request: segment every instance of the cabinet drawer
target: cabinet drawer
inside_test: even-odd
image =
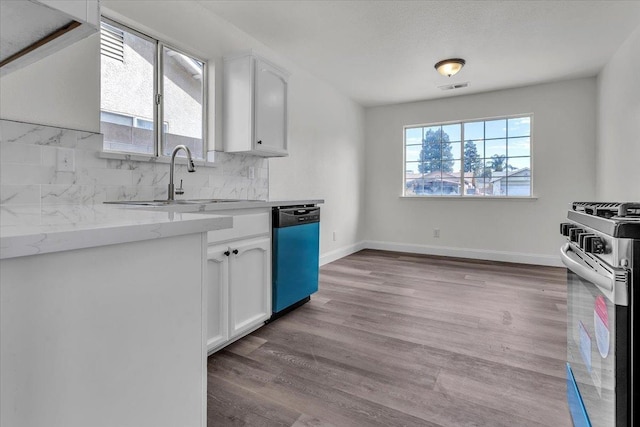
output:
[[[264,212],[262,213],[235,215],[233,217],[233,227],[229,229],[217,230],[208,232],[208,243],[211,244],[253,236],[267,234],[270,232],[270,212]]]

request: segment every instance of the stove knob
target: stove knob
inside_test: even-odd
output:
[[[576,228],[578,227],[573,224],[569,223],[561,223],[560,226],[560,233],[565,236],[569,236],[569,232],[572,228]]]
[[[570,241],[574,242],[578,242],[578,237],[580,233],[586,233],[584,232],[586,231],[576,227],[575,228],[571,228],[569,231],[569,237]]]
[[[605,251],[605,245],[604,241],[600,238],[596,237],[597,238],[592,239],[592,243],[591,252],[595,254],[603,254]]]
[[[596,235],[591,233],[586,232],[584,233],[579,234],[578,239],[578,246],[583,249],[585,248],[585,243],[587,238],[592,237],[596,237]]]
[[[603,254],[605,251],[605,245],[604,241],[600,238],[596,236],[590,236],[584,239],[584,248],[585,252],[596,254]]]

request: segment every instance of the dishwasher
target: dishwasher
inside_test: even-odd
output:
[[[288,206],[272,208],[272,222],[273,226],[272,235],[272,321],[310,300],[310,295],[318,290],[319,262],[319,242],[320,208],[315,206]]]

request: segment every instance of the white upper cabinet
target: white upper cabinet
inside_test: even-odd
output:
[[[15,1],[0,1],[0,75],[4,75],[31,64],[97,32],[99,27],[100,12],[98,0],[13,0]]]
[[[287,85],[288,73],[250,51],[240,54],[224,58],[223,129],[224,151],[229,152],[243,152],[267,157],[288,156],[288,138]]]

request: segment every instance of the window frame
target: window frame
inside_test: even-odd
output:
[[[129,32],[134,35],[155,44],[155,62],[153,76],[154,97],[153,101],[153,129],[154,141],[153,154],[149,154],[129,151],[101,149],[101,153],[106,157],[113,155],[118,156],[123,155],[138,158],[149,158],[150,162],[159,159],[170,159],[171,155],[163,155],[162,152],[165,142],[162,130],[169,125],[164,120],[164,72],[163,49],[168,49],[189,57],[203,64],[202,71],[202,152],[192,153],[196,161],[207,162],[208,146],[208,112],[209,92],[208,88],[209,66],[208,61],[183,49],[177,47],[159,38],[151,36],[107,16],[102,15],[100,21],[122,31]],[[103,110],[101,101],[100,112],[114,113],[107,110]],[[132,115],[132,124],[139,118]],[[178,156],[185,156],[182,152]]]
[[[533,172],[534,168],[533,149],[534,133],[533,129],[534,117],[534,113],[517,113],[519,114],[506,115],[460,120],[456,120],[437,122],[418,124],[404,125],[402,129],[402,151],[403,155],[402,172],[402,187],[401,198],[414,199],[449,200],[488,200],[529,199],[536,199],[534,191],[534,179]],[[407,148],[406,137],[408,129],[423,128],[452,125],[457,124],[461,126],[460,142],[460,159],[461,165],[460,188],[464,188],[464,180],[465,176],[464,167],[464,146],[465,142],[464,129],[466,123],[480,122],[484,122],[496,120],[507,120],[528,117],[530,121],[529,128],[529,156],[530,164],[529,168],[530,176],[530,187],[529,195],[522,196],[512,195],[484,195],[480,196],[476,195],[462,194],[419,194],[410,195],[406,193],[407,189],[406,186]],[[508,130],[505,136],[506,148],[506,159],[509,159],[508,152],[508,143],[509,139]],[[486,134],[482,141],[486,144]],[[527,156],[514,156],[514,158],[521,157]]]

